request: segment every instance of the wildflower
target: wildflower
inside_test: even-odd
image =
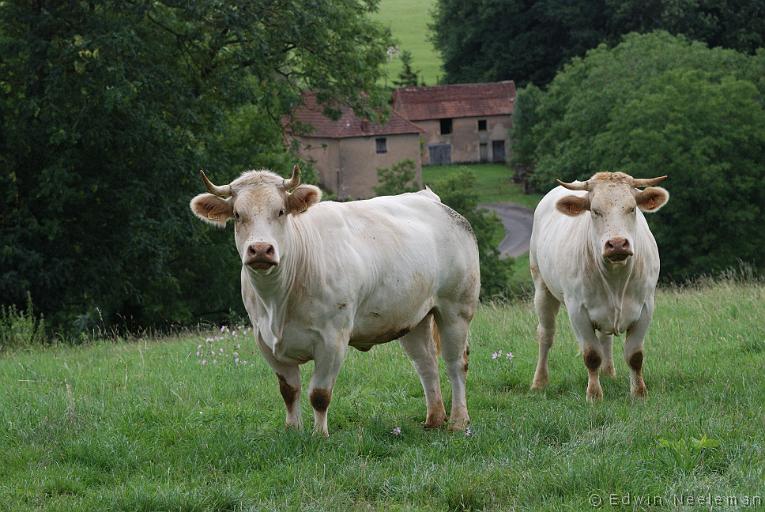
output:
[[[507,360],[512,360],[514,357],[513,353],[511,352],[507,352],[506,355]]]
[[[472,429],[468,426],[465,431],[465,433],[464,433],[466,437],[470,437],[473,436],[474,433]]]
[[[219,351],[222,355],[224,353],[224,349],[222,346],[219,350]]]
[[[501,357],[502,353],[501,351],[497,351],[497,352],[492,353],[491,357],[493,361],[494,360],[499,359],[497,358]]]
[[[204,359],[201,361],[201,365],[207,365],[207,361],[208,360]]]
[[[401,428],[398,426],[397,426],[392,429],[391,434],[393,434],[395,436],[400,436],[401,434]]]

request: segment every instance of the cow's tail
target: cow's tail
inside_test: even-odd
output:
[[[441,341],[440,332],[434,315],[431,315],[431,327],[432,335],[436,349],[436,353],[438,356],[441,352]]]

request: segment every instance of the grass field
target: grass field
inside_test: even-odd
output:
[[[420,78],[428,85],[434,85],[438,83],[439,77],[443,74],[440,68],[440,58],[435,49],[428,39],[429,30],[427,26],[431,21],[431,12],[436,0],[381,0],[378,11],[373,17],[390,29],[400,51],[407,50],[412,53],[413,70],[420,72]],[[389,86],[396,79],[402,67],[400,59],[395,57],[387,66]]]
[[[628,396],[628,379],[620,348],[615,349],[617,380],[603,379],[605,401],[592,406],[584,401],[586,374],[565,316],[559,317],[559,334],[550,359],[551,382],[545,394],[528,392],[535,362],[534,316],[527,302],[502,307],[482,306],[472,326],[468,397],[473,435],[423,430],[424,402],[416,374],[397,343],[390,343],[365,354],[352,350],[340,375],[329,414],[330,439],[316,438],[310,432],[310,408],[303,396],[307,432],[285,431],[277,381],[245,335],[208,343],[218,356],[195,355],[205,336],[130,342],[105,342],[16,353],[0,357],[0,506],[4,510],[435,510],[588,510],[594,495],[605,500],[606,509],[643,510],[633,500],[660,497],[659,509],[670,509],[677,496],[749,496],[765,494],[765,380],[765,286],[721,283],[705,288],[660,291],[654,323],[646,345],[645,375],[650,398],[634,403]],[[630,505],[610,506],[611,495],[633,499]],[[232,355],[238,342],[243,364],[234,365]],[[711,438],[706,449],[697,448],[692,439]],[[491,357],[497,350],[514,353],[513,359]],[[446,377],[441,384],[449,397]]]
[[[499,164],[470,164],[462,165],[456,164],[444,166],[425,166],[422,171],[424,184],[434,186],[439,182],[447,179],[466,170],[471,172],[476,176],[475,189],[479,197],[479,203],[512,202],[534,209],[542,196],[538,194],[524,194],[521,185],[512,182],[512,170],[505,165]]]

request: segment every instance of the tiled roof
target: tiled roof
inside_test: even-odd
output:
[[[415,121],[448,118],[474,117],[512,114],[516,93],[514,81],[504,81],[491,83],[458,84],[427,87],[405,87],[397,89],[394,94],[393,108],[408,120]]]
[[[343,106],[339,109],[341,113],[340,117],[336,120],[331,119],[323,114],[323,107],[317,103],[315,94],[305,93],[303,97],[303,104],[293,110],[293,119],[299,123],[311,127],[307,133],[298,135],[311,137],[332,138],[343,138],[403,134],[420,134],[422,130],[394,111],[390,112],[387,121],[383,124],[374,123],[357,116],[350,107]]]

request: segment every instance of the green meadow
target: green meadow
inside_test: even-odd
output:
[[[550,384],[543,394],[528,391],[536,359],[535,318],[529,302],[482,306],[472,325],[468,400],[472,421],[470,434],[423,430],[425,410],[422,389],[412,366],[396,342],[380,346],[365,354],[351,350],[340,375],[329,412],[330,438],[311,435],[311,412],[305,396],[301,398],[306,431],[285,431],[277,379],[255,351],[251,333],[195,333],[167,339],[114,340],[20,351],[0,356],[0,510],[424,510],[588,510],[601,499],[605,510],[675,509],[679,498],[688,510],[709,510],[686,505],[689,497],[726,497],[726,504],[713,510],[763,509],[743,502],[765,496],[765,323],[765,286],[761,283],[746,284],[724,281],[687,288],[661,289],[658,294],[656,315],[646,343],[645,376],[650,395],[643,402],[630,399],[627,369],[615,342],[616,380],[602,379],[606,399],[592,406],[585,401],[586,372],[564,313],[559,316],[557,340],[550,357]],[[448,406],[449,388],[444,374],[441,380]],[[311,363],[304,367],[304,387],[310,375]]]
[[[427,85],[436,85],[443,73],[440,67],[440,58],[429,39],[429,32],[428,25],[431,21],[431,12],[435,5],[435,0],[380,0],[378,11],[372,17],[390,29],[400,51],[407,50],[412,53],[412,68],[420,73],[420,80],[424,80]],[[397,78],[402,66],[400,59],[396,57],[387,64],[388,84],[392,86],[392,82]]]

